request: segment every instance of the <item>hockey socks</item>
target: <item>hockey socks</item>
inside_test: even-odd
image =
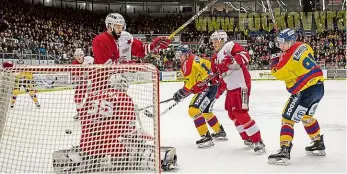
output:
[[[247,123],[243,125],[243,127],[246,133],[250,140],[252,140],[254,142],[260,142],[261,140],[261,136],[260,131],[257,125],[254,120],[250,119]]]
[[[286,119],[287,118],[282,118],[282,125],[280,135],[280,146],[282,147],[283,145],[289,147],[291,142],[292,142],[294,135],[294,121]]]
[[[209,125],[213,130],[215,133],[219,133],[221,129],[220,126],[221,126],[217,118],[214,114],[210,112],[211,113],[204,113],[202,114],[205,119]]]
[[[317,120],[311,116],[307,115],[304,115],[302,119],[303,124],[306,131],[308,135],[312,141],[319,140],[321,139],[320,132],[320,127]]]

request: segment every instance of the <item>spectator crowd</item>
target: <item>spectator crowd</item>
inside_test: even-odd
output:
[[[15,53],[47,55],[53,55],[54,58],[63,62],[70,62],[73,51],[77,48],[83,48],[87,55],[92,55],[91,42],[95,35],[104,31],[105,27],[104,22],[105,12],[93,12],[85,10],[78,10],[70,8],[61,8],[49,7],[38,4],[30,4],[26,3],[22,0],[1,0],[0,3],[1,8],[0,13],[9,24],[9,28],[5,32],[0,34],[0,59],[3,58],[1,53]],[[298,40],[305,42],[311,45],[315,52],[317,61],[325,62],[326,68],[340,68],[346,66],[346,31],[331,30],[320,33],[306,34],[302,32],[298,35]],[[177,14],[168,14],[162,17],[152,17],[148,14],[140,14],[135,17],[129,17],[124,14],[127,24],[127,31],[133,34],[170,34],[192,16],[185,14],[179,13]],[[247,40],[247,45],[245,45],[251,55],[250,69],[267,69],[269,65],[270,54],[269,49],[269,45],[273,37],[273,32],[258,31],[246,35],[242,32],[228,32],[230,39],[239,39],[241,34],[243,39]],[[181,35],[182,42],[190,42],[200,43],[199,47],[192,50],[203,57],[210,57],[212,52],[211,47],[208,42],[208,37],[210,33],[196,31],[194,22],[184,30]],[[159,53],[137,61],[154,63],[161,70],[178,70],[180,64],[178,59],[175,58],[174,49],[171,47],[166,50],[161,50]]]

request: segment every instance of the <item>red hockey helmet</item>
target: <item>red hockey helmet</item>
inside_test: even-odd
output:
[[[12,68],[14,66],[12,61],[4,61],[3,64],[3,68]]]

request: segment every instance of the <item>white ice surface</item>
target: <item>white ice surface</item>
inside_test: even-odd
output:
[[[206,149],[198,149],[195,142],[199,137],[192,119],[187,114],[188,107],[191,97],[187,98],[170,112],[162,116],[161,121],[161,145],[173,146],[177,148],[178,160],[180,167],[179,173],[248,173],[252,172],[271,173],[306,173],[310,172],[327,173],[335,172],[346,173],[346,81],[325,81],[325,95],[318,107],[315,117],[317,118],[321,127],[321,133],[324,134],[326,147],[327,156],[323,157],[315,157],[306,155],[304,147],[311,142],[301,123],[295,125],[294,145],[291,155],[291,164],[288,166],[276,166],[267,164],[267,159],[270,154],[276,153],[279,148],[279,139],[281,123],[281,112],[290,94],[285,89],[283,82],[277,81],[252,81],[252,88],[250,102],[250,115],[256,122],[260,128],[262,137],[266,145],[267,153],[263,155],[255,155],[251,149],[245,147],[233,123],[229,118],[224,108],[225,95],[216,101],[214,108],[214,112],[224,127],[228,135],[229,140],[225,142],[216,142],[214,147]],[[182,86],[184,83],[161,83],[161,100],[171,97],[175,90]],[[166,108],[162,105],[162,109]]]
[[[177,149],[179,169],[176,173],[247,173],[251,172],[270,173],[305,173],[310,172],[329,173],[333,172],[346,173],[346,81],[325,81],[325,95],[318,107],[315,116],[318,120],[321,127],[321,131],[325,136],[325,140],[327,156],[323,157],[312,157],[305,154],[304,148],[310,141],[301,123],[295,125],[295,135],[293,144],[291,164],[287,166],[276,166],[267,164],[267,156],[279,150],[279,138],[281,122],[281,112],[289,96],[283,83],[278,81],[253,81],[250,103],[250,114],[257,123],[259,127],[268,152],[263,155],[255,155],[251,149],[245,147],[235,127],[224,109],[224,95],[215,103],[214,112],[226,130],[229,140],[225,142],[216,142],[214,147],[203,149],[197,148],[195,142],[199,137],[192,119],[188,115],[187,111],[191,96],[186,99],[166,114],[161,117],[160,130],[162,146],[173,146]],[[28,95],[19,97],[15,107],[25,108],[27,118],[20,117],[23,113],[17,109],[11,110],[5,126],[5,133],[0,144],[0,172],[14,171],[23,173],[25,167],[25,173],[35,173],[41,168],[47,168],[47,172],[52,171],[51,152],[56,149],[67,149],[74,145],[78,145],[78,133],[79,123],[72,120],[75,110],[72,91],[42,93],[38,95],[42,106],[40,110],[36,109]],[[160,83],[160,101],[172,97],[175,91],[182,87],[183,83]],[[72,129],[73,134],[69,135],[65,134],[65,129]],[[64,100],[57,101],[55,95],[60,94]],[[161,110],[165,110],[171,103],[161,105]],[[143,96],[149,99],[150,96]]]

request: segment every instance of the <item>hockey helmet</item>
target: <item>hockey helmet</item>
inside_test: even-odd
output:
[[[178,60],[179,58],[182,54],[187,54],[191,53],[191,50],[188,45],[181,45],[177,47],[175,51],[175,55]]]
[[[12,68],[14,65],[12,61],[4,61],[3,64],[3,68]]]
[[[122,25],[123,26],[123,30],[124,30],[126,29],[126,25],[124,17],[121,14],[117,13],[112,13],[108,14],[105,20],[106,28],[110,28],[110,26],[112,26],[116,24],[118,25]]]
[[[228,37],[227,33],[223,30],[218,30],[213,33],[212,34],[210,37],[210,39],[211,43],[213,40],[217,40],[219,41],[223,40],[225,44],[226,40],[227,42]]]
[[[77,48],[74,53],[74,57],[84,57],[84,50],[83,52],[82,48]]]
[[[283,30],[279,33],[277,37],[277,41],[279,44],[284,43],[289,43],[289,45],[291,45],[295,43],[297,39],[296,31],[292,29],[288,28],[288,29]]]

